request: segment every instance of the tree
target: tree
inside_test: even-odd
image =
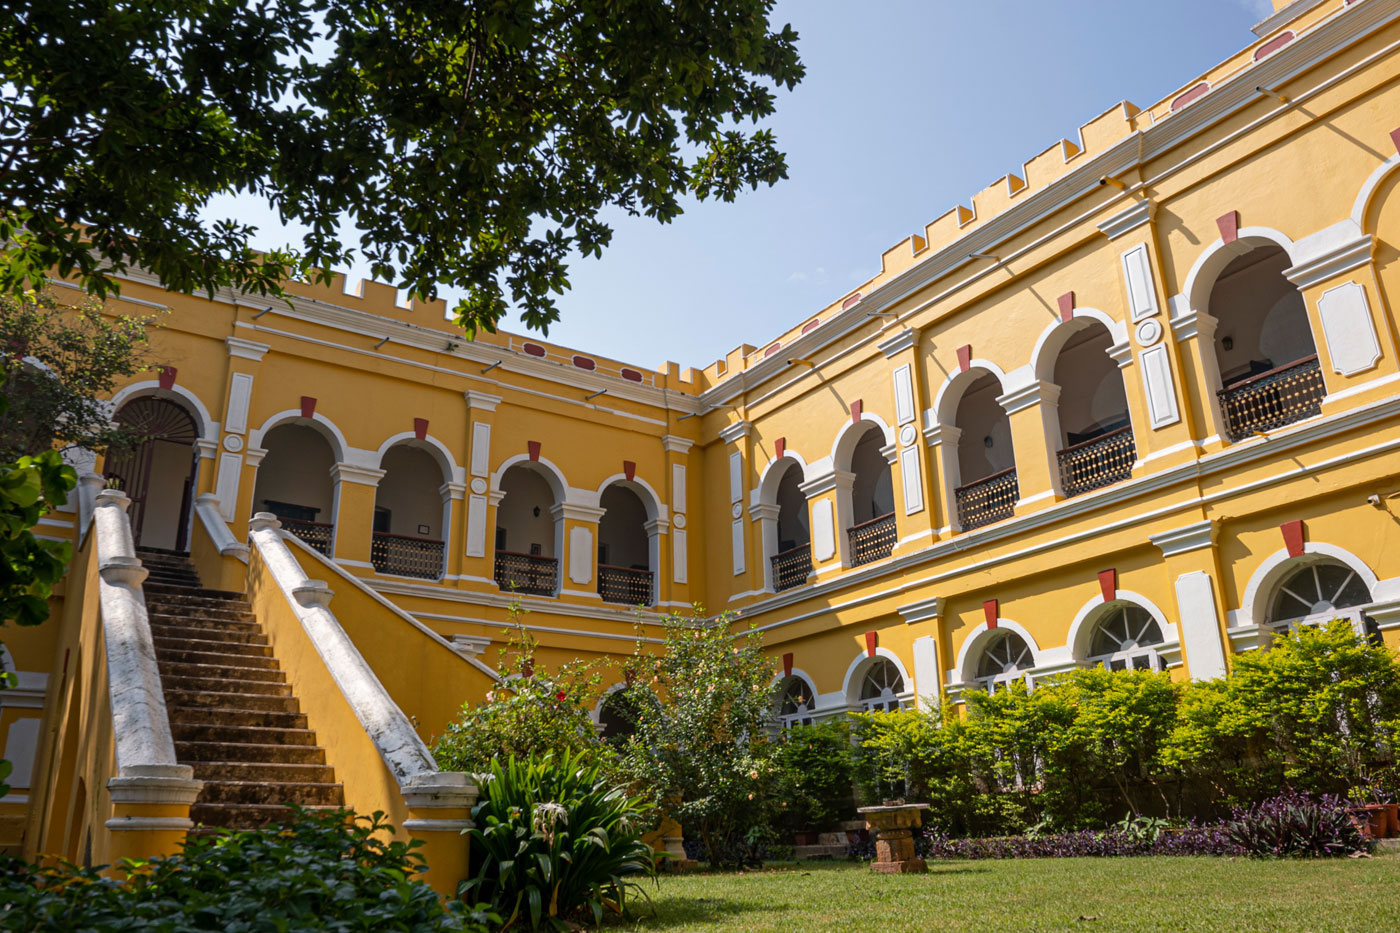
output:
[[[668,222],[680,214],[684,194],[732,200],[741,190],[785,178],[787,165],[770,132],[753,125],[775,112],[774,87],[792,87],[804,76],[791,27],[770,30],[771,0],[155,0],[137,5],[106,0],[14,0],[0,19],[0,240],[8,241],[8,262],[0,265],[0,291],[21,292],[55,268],[100,297],[118,289],[116,274],[134,266],[149,269],[171,290],[188,292],[231,286],[263,294],[280,293],[284,277],[324,280],[352,254],[340,231],[345,221],[362,231],[358,245],[375,276],[432,299],[441,283],[466,290],[454,313],[468,332],[493,329],[513,302],[529,325],[544,330],[558,317],[554,296],[566,288],[570,252],[597,257],[612,235],[600,213],[610,207]],[[202,217],[211,198],[224,193],[263,199],[286,221],[309,228],[298,248],[255,253],[248,225]]]
[[[764,790],[771,777],[766,727],[773,716],[772,685],[774,662],[762,652],[761,637],[753,631],[731,634],[731,618],[723,614],[714,622],[672,614],[663,618],[664,644],[660,653],[651,651],[639,640],[637,652],[629,662],[629,707],[636,715],[636,730],[624,747],[624,767],[639,783],[653,791],[686,832],[700,836],[713,866],[726,859],[726,850],[744,828],[763,827]]]
[[[104,453],[111,446],[126,447],[136,440],[129,431],[112,422],[109,404],[99,399],[111,397],[119,378],[134,375],[150,366],[145,354],[150,317],[104,317],[99,303],[90,300],[76,307],[64,307],[46,292],[15,297],[0,294],[0,378],[8,405],[0,415],[0,463],[54,448],[77,446]]]

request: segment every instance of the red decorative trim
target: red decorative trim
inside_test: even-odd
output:
[[[1304,554],[1304,524],[1302,520],[1294,520],[1279,526],[1290,558],[1296,558]]]
[[[859,303],[862,299],[861,293],[857,292],[844,300],[841,306],[841,310],[845,310]]]
[[[414,432],[416,439],[421,441],[426,439],[429,425],[429,420],[424,418],[414,418]]]
[[[522,348],[524,353],[537,357],[545,357],[547,353],[546,348],[537,344],[531,343],[525,343]]]
[[[1264,44],[1254,53],[1253,60],[1258,61],[1277,51],[1290,42],[1295,38],[1295,34],[1291,31],[1286,31],[1275,38]]]
[[[317,403],[317,398],[308,396],[301,396],[300,400],[301,418],[310,419],[314,417],[315,410]]]
[[[1103,598],[1105,602],[1111,602],[1116,599],[1117,581],[1116,569],[1108,569],[1098,573],[1098,580]]]
[[[785,677],[791,677],[794,664],[794,654],[791,652],[783,654],[782,659],[783,669]]]
[[[621,368],[621,377],[627,380],[639,383],[643,381],[643,377],[642,373],[630,368]]]
[[[970,367],[972,349],[969,343],[958,348],[956,352],[960,371],[966,373]]]
[[[623,462],[623,470],[626,480],[630,482],[634,480],[636,472],[636,465],[635,461],[625,460]]]
[[[814,318],[803,326],[801,330],[802,335],[808,333],[816,328],[820,323],[820,318]]]
[[[851,403],[850,408],[853,423],[858,423],[861,421],[863,412],[863,400],[857,399]]]
[[[1202,81],[1176,98],[1171,105],[1171,110],[1174,112],[1184,107],[1205,94],[1210,90],[1210,86],[1208,82]]]
[[[1392,142],[1398,153],[1400,153],[1400,129],[1396,129],[1389,134]]]
[[[994,599],[984,601],[983,605],[984,617],[989,630],[996,629],[999,616],[999,601]]]
[[[876,649],[878,645],[878,634],[874,631],[867,631],[864,635],[867,657],[872,658],[876,656]]]
[[[178,371],[176,367],[167,365],[159,367],[158,382],[160,388],[164,390],[169,390],[174,386]]]
[[[783,458],[785,454],[785,437],[781,437],[776,439],[774,446],[775,450],[775,459],[779,460]]]
[[[1238,236],[1239,222],[1239,215],[1237,211],[1231,211],[1216,219],[1217,225],[1220,231],[1223,242],[1227,244],[1235,242]]]
[[[540,459],[540,455],[542,446],[541,442],[537,441],[527,441],[527,447],[529,459],[536,462]]]
[[[782,346],[780,342],[775,342],[766,349],[764,353],[764,358],[769,357],[780,350]]]
[[[1058,298],[1058,307],[1061,322],[1068,322],[1073,318],[1073,314],[1075,307],[1075,293],[1071,290]]]
[[[596,369],[596,365],[595,361],[587,357],[579,355],[574,355],[572,362],[575,367],[588,371],[592,371]]]

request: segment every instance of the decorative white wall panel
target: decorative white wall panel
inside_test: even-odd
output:
[[[914,514],[922,510],[924,506],[923,502],[919,448],[915,446],[906,448],[900,452],[900,469],[906,514]]]
[[[1165,345],[1157,345],[1142,351],[1139,357],[1151,424],[1155,430],[1177,422],[1180,418],[1169,356]]]
[[[576,525],[569,531],[569,579],[576,584],[589,584],[592,580],[593,537],[590,529]]]
[[[481,495],[469,495],[468,500],[466,539],[466,557],[485,557],[486,527],[488,505],[486,497]]]
[[[1214,598],[1211,577],[1202,570],[1179,575],[1175,582],[1181,639],[1187,665],[1193,680],[1205,680],[1223,677],[1227,671]]]
[[[936,642],[933,636],[926,635],[915,639],[912,646],[913,650],[914,673],[917,707],[922,710],[930,709],[928,701],[932,700],[936,704],[940,699],[939,669]]]
[[[731,530],[731,540],[733,555],[733,575],[739,575],[744,573],[746,568],[745,559],[744,525],[743,519],[732,521]]]
[[[1149,257],[1146,245],[1140,245],[1122,254],[1122,263],[1127,291],[1133,320],[1137,321],[1157,314],[1159,310],[1156,298],[1154,283]]]
[[[231,453],[222,453],[219,458],[219,463],[216,479],[215,493],[220,503],[220,513],[226,522],[233,521],[236,508],[243,460],[240,455]]]
[[[230,383],[230,390],[225,419],[225,431],[242,435],[246,430],[251,394],[254,378],[250,373],[233,373]]]
[[[672,578],[674,583],[683,584],[688,583],[688,565],[687,532],[683,529],[673,527],[671,534],[672,550]]]
[[[911,365],[906,364],[894,370],[893,377],[897,423],[901,425],[913,421],[916,416],[913,394]]]
[[[740,502],[742,497],[742,455],[738,452],[732,452],[729,457],[729,471],[731,498],[731,502]]]
[[[671,474],[671,508],[674,513],[685,513],[687,509],[686,502],[686,466],[682,464],[673,464]]]
[[[1351,375],[1372,368],[1380,358],[1381,354],[1364,287],[1356,282],[1349,282],[1327,290],[1318,300],[1318,311],[1333,368],[1338,374]]]
[[[472,438],[470,467],[471,475],[485,477],[489,476],[491,424],[482,422],[474,422],[472,426]]]
[[[829,561],[835,554],[835,541],[833,529],[833,512],[832,501],[827,497],[816,501],[812,507],[812,541],[814,558],[818,561]]]

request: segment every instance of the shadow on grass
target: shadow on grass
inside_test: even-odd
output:
[[[660,908],[656,901],[649,905],[638,904],[631,919],[635,929],[660,930],[677,926],[688,926],[700,923],[712,923],[741,914],[750,915],[772,911],[774,908],[743,901],[708,897],[669,897]]]

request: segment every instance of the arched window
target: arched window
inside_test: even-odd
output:
[[[1161,670],[1161,662],[1156,649],[1164,640],[1160,627],[1154,618],[1142,607],[1129,603],[1117,603],[1109,606],[1094,630],[1090,646],[1090,660],[1110,670],[1140,669],[1145,670]]]
[[[634,702],[626,690],[619,689],[607,695],[600,706],[598,716],[600,737],[611,744],[618,745],[625,744],[628,738],[636,732],[638,719]]]
[[[799,677],[788,677],[780,687],[777,699],[777,718],[782,729],[788,729],[796,725],[810,725],[814,722],[810,711],[815,702],[812,692],[806,681]]]
[[[267,451],[258,467],[255,484],[253,510],[273,512],[285,528],[309,546],[326,555],[331,555],[335,519],[333,511],[334,493],[331,472],[336,460],[331,445],[318,430],[304,423],[284,423],[271,428],[263,437],[262,445]]]
[[[1342,562],[1333,559],[1301,560],[1276,586],[1269,608],[1267,622],[1277,625],[1317,624],[1340,618],[1350,619],[1361,634],[1366,634],[1363,614],[1356,608],[1374,601],[1366,583],[1356,571]]]
[[[371,560],[377,572],[437,580],[444,573],[446,499],[440,490],[446,478],[439,463],[426,450],[400,443],[386,451],[380,465],[385,472],[377,487],[371,546]]]
[[[904,681],[896,666],[888,658],[877,658],[867,667],[862,679],[860,693],[860,703],[865,711],[898,711],[901,707],[900,694],[904,692]]]
[[[853,475],[850,493],[851,525],[847,530],[850,564],[856,566],[888,557],[892,552],[897,536],[891,468],[882,451],[884,434],[875,423],[870,423],[855,445],[851,456],[850,469]]]
[[[1056,406],[1060,433],[1057,457],[1063,493],[1070,497],[1128,479],[1136,459],[1136,451],[1121,370],[1107,352],[1113,342],[1111,333],[1101,322],[1088,318],[1061,327],[1077,327],[1070,333],[1055,360],[1054,382],[1060,389]]]
[[[125,403],[114,418],[125,430],[141,439],[132,449],[112,452],[107,458],[105,472],[108,477],[118,479],[124,492],[131,500],[129,511],[135,543],[140,546],[182,551],[186,549],[198,454],[194,445],[198,435],[194,420],[180,405],[163,398],[144,396]]]
[[[984,373],[967,387],[958,401],[954,424],[959,433],[957,442],[958,480],[954,493],[959,524],[964,531],[1012,517],[1019,494],[1011,432],[1008,415],[998,400],[1002,393],[1001,383],[993,373]]]
[[[598,566],[597,579],[598,591],[603,601],[633,606],[651,605],[654,599],[653,574],[650,564],[650,544],[648,534],[646,508],[636,492],[621,483],[612,483],[603,492],[599,501],[605,512],[599,522]]]
[[[782,474],[776,494],[778,513],[776,527],[778,550],[770,555],[773,586],[775,591],[782,591],[805,583],[812,570],[810,527],[806,497],[801,488],[804,478],[803,470],[798,463],[789,461]]]
[[[1219,399],[1225,430],[1232,440],[1239,440],[1319,414],[1325,389],[1303,298],[1298,289],[1283,274],[1292,263],[1287,253],[1275,243],[1262,242],[1228,262],[1212,284],[1208,302],[1209,313],[1216,318],[1215,351],[1222,384]]]
[[[546,479],[532,464],[517,463],[505,471],[500,480],[500,488],[503,498],[497,508],[494,578],[503,591],[546,596],[555,596],[559,583],[558,551],[562,546],[562,521],[556,513],[555,493]]]
[[[994,633],[985,646],[977,667],[975,679],[990,692],[1022,678],[1034,663],[1034,656],[1028,644],[1020,635],[1000,628]]]

